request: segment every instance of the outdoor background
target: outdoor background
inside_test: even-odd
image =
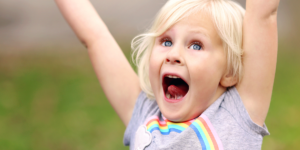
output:
[[[112,150],[129,149],[121,144],[125,127],[120,120],[106,99],[94,73],[86,50],[81,44],[62,17],[53,0],[0,0],[0,150]],[[279,51],[276,76],[271,105],[266,122],[271,135],[264,138],[263,145],[263,150],[281,150],[290,149],[295,150],[300,149],[300,47],[300,9],[299,11],[300,1],[296,0],[281,0],[278,17],[279,37]],[[133,37],[148,28],[156,13],[167,0],[91,0],[129,59],[130,53],[130,42]],[[238,0],[244,6],[244,0]]]

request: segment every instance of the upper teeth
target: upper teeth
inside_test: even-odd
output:
[[[173,75],[167,75],[168,78],[180,78],[180,77]]]

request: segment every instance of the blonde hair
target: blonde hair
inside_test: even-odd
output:
[[[172,26],[184,18],[188,16],[192,13],[194,14],[200,11],[207,13],[211,18],[214,23],[219,35],[223,42],[223,47],[226,52],[227,62],[227,71],[237,78],[238,81],[240,81],[242,74],[242,29],[243,19],[245,11],[241,6],[234,2],[229,0],[169,0],[163,7],[157,15],[151,28],[146,33],[136,36],[132,41],[132,47],[133,51],[132,56],[134,62],[137,66],[139,79],[142,90],[146,93],[149,98],[154,98],[154,95],[151,86],[149,78],[149,62],[151,54],[152,49],[155,42],[155,38],[161,35],[166,31]]]

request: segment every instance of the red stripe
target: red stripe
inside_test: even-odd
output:
[[[192,123],[189,121],[185,121],[187,122],[182,122],[188,125],[189,127]]]
[[[157,118],[149,120],[147,124],[145,125],[147,126],[151,123],[155,121],[158,122],[159,126],[163,127],[167,126],[167,121],[168,122],[172,122],[166,119],[165,122],[166,124],[160,124],[162,123],[158,120],[160,119],[155,119]],[[191,122],[187,121],[185,122],[181,122],[189,126],[192,124]],[[177,122],[173,122],[171,123],[175,123]]]
[[[212,141],[215,148],[215,150],[219,150],[219,148],[215,139],[209,127],[203,118],[199,117],[198,116],[199,122],[200,120],[206,129],[211,138]]]
[[[159,120],[160,119],[151,119],[151,121],[150,119],[146,125],[147,127],[150,123],[154,122],[158,122],[159,126],[163,127],[168,125],[166,124],[161,124]]]

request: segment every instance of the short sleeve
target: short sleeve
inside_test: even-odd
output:
[[[229,95],[230,93],[231,98],[235,104],[238,111],[239,117],[242,121],[244,127],[250,131],[251,131],[262,136],[262,137],[270,134],[265,124],[264,123],[263,127],[262,127],[253,122],[244,105],[236,88],[234,87],[229,90]]]

